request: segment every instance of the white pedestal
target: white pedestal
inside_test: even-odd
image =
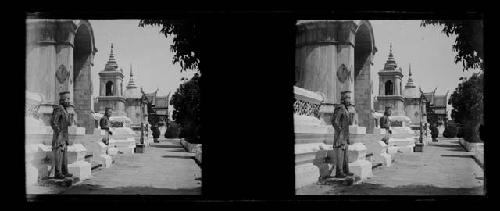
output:
[[[358,161],[351,163],[349,163],[349,171],[360,178],[362,180],[364,180],[370,177],[373,177],[372,168],[372,163],[366,160],[358,160]]]
[[[384,158],[383,162],[384,161],[383,165],[389,167],[392,165],[392,156],[389,154],[384,152],[384,153],[379,154]]]
[[[68,134],[73,135],[85,135],[85,127],[79,127],[71,126],[69,127],[68,128]]]
[[[415,145],[416,144],[411,144],[413,145],[404,146],[396,147],[398,148],[398,152],[403,153],[413,153],[414,151],[413,152]]]
[[[295,167],[295,188],[297,189],[307,185],[313,184],[317,182],[319,177],[320,177],[320,172],[317,166],[315,166],[311,163],[305,163],[307,164],[303,164],[296,166]]]
[[[391,155],[396,154],[398,151],[398,147],[392,146],[388,146],[387,153]]]
[[[26,167],[26,184],[27,186],[32,185],[34,185],[38,183],[39,174],[38,173],[38,169],[33,166],[34,165],[28,164]]]
[[[83,180],[91,177],[91,164],[87,162],[83,161],[78,161],[68,165],[68,169],[69,173],[73,174],[73,177],[77,177],[81,180]]]
[[[366,134],[366,127],[354,126],[349,126],[349,133],[352,134]]]
[[[384,129],[378,128],[374,128],[373,130],[373,134],[386,134],[386,130]]]
[[[117,147],[118,151],[124,154],[134,154],[135,145],[133,146],[121,147]]]
[[[367,149],[365,145],[361,143],[354,143],[356,144],[349,145],[348,148],[348,162],[350,163],[355,162],[359,160],[364,160],[366,159],[366,155]]]
[[[97,155],[94,159],[95,162],[102,165],[103,167],[108,168],[110,167],[112,163],[112,159],[110,155],[102,154],[101,155]]]
[[[111,156],[113,156],[117,154],[118,152],[118,148],[114,147],[109,147],[107,150],[107,154]]]
[[[388,145],[393,146],[398,146],[396,147],[405,146],[414,145],[415,143],[415,139],[413,138],[389,138],[388,143]]]

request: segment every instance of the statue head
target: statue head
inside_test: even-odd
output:
[[[112,108],[108,107],[106,107],[105,110],[105,114],[108,118],[109,117],[112,115]]]
[[[391,116],[391,108],[390,107],[386,107],[384,114],[384,116]]]
[[[70,92],[68,91],[62,91],[64,92],[60,92],[59,95],[60,99],[59,100],[59,104],[65,107],[65,108],[69,106],[70,106],[71,103],[70,98]]]
[[[351,91],[342,91],[341,94],[341,103],[347,106],[351,105]]]

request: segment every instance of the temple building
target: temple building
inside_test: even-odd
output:
[[[392,46],[391,44],[389,55],[383,69],[378,72],[379,76],[379,94],[376,98],[376,102],[374,104],[374,109],[382,114],[386,108],[390,108],[393,116],[405,116],[409,118],[410,122],[409,126],[415,130],[419,127],[421,120],[423,124],[427,122],[426,113],[426,108],[425,104],[427,101],[426,97],[421,99],[421,91],[417,87],[412,77],[411,66],[409,64],[409,78],[403,90],[402,83],[402,79],[404,76],[402,72],[402,68],[397,66],[392,50]]]
[[[169,99],[169,96],[157,96],[158,89],[154,92],[150,93],[146,93],[135,83],[133,70],[130,64],[130,77],[127,85],[123,92],[123,69],[118,69],[118,65],[114,56],[113,49],[113,45],[111,45],[111,49],[108,62],[107,62],[103,71],[99,72],[100,82],[100,91],[98,96],[95,101],[94,108],[97,113],[103,114],[105,107],[111,107],[113,111],[112,117],[127,117],[130,122],[130,127],[135,128],[140,128],[141,122],[148,122],[148,119],[154,119],[157,114],[157,110],[161,110],[160,115],[164,113],[167,114],[167,107]],[[144,102],[149,105],[142,107],[143,96],[146,98]]]
[[[377,106],[373,107],[378,111],[383,112],[387,107],[391,108],[392,115],[397,116],[405,116],[404,102],[405,102],[402,91],[402,79],[403,77],[402,68],[397,66],[392,51],[392,45],[391,45],[389,54],[388,59],[385,64],[383,69],[378,72],[379,78],[379,94],[376,99],[377,99]]]
[[[436,95],[436,89],[435,89],[431,92],[424,93],[424,95],[427,101],[426,106],[428,110],[428,122],[432,124],[433,123],[437,123],[438,125],[439,133],[442,134],[444,130],[444,129],[447,125],[448,118],[448,114],[449,112],[447,107],[448,97],[449,92],[447,92],[443,95]]]

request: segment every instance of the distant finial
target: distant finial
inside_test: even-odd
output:
[[[411,67],[411,63],[409,63],[409,76],[411,77],[412,76]]]
[[[390,54],[392,54],[392,41],[390,44]]]
[[[134,76],[133,75],[132,69],[132,65],[130,63],[130,77]]]

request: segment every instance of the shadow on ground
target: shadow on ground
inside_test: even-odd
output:
[[[452,157],[463,158],[467,158],[474,159],[473,155],[440,155],[443,157]]]
[[[366,183],[357,185],[349,186],[335,186],[334,190],[327,191],[327,194],[336,195],[481,195],[485,193],[481,187],[473,188],[444,188],[438,187],[431,185],[407,185],[394,187],[390,187],[384,186],[380,184],[375,184]]]
[[[181,148],[182,150],[182,146],[170,145],[150,145],[150,147],[161,148]]]
[[[165,155],[161,157],[166,158],[172,158],[187,159],[191,159],[195,157],[191,155]]]
[[[90,184],[83,184],[74,186],[61,193],[64,194],[100,194],[123,195],[201,195],[201,187],[191,188],[172,189],[168,188],[156,188],[148,186],[129,186],[109,188],[100,185]]]

